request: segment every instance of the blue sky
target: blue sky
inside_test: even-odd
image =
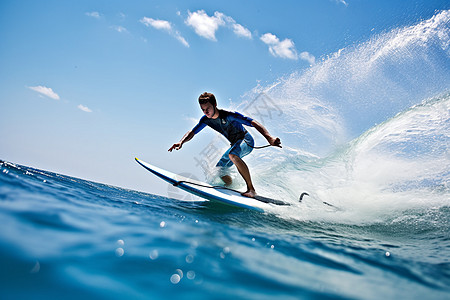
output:
[[[0,103],[2,114],[0,121],[0,159],[108,184],[163,194],[163,189],[145,174],[133,160],[135,156],[177,172],[196,172],[193,157],[199,148],[188,144],[178,153],[167,153],[167,149],[194,125],[192,121],[202,116],[196,100],[201,92],[208,91],[215,93],[221,107],[229,107],[242,101],[242,96],[258,85],[269,85],[284,76],[305,70],[343,48],[361,43],[375,35],[430,18],[439,10],[450,9],[448,1],[426,0],[375,0],[233,1],[5,1],[0,2]],[[213,135],[207,133],[195,140],[208,141]]]

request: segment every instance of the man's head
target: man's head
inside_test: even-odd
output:
[[[212,118],[215,114],[216,112],[217,102],[215,97],[213,93],[204,92],[204,93],[200,95],[198,100],[201,108],[203,112],[208,118]]]
[[[213,106],[217,106],[217,102],[215,97],[214,94],[206,92],[204,92],[204,93],[200,95],[198,101],[199,99],[199,104],[211,103]]]

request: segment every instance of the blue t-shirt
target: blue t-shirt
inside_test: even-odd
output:
[[[205,116],[202,117],[199,122],[192,130],[195,135],[202,130],[206,125],[210,126],[213,129],[222,134],[233,144],[239,140],[244,138],[244,136],[248,131],[244,129],[243,125],[254,127],[251,123],[254,120],[237,112],[232,112],[220,109],[218,109],[219,113],[219,117],[215,119],[209,118]]]

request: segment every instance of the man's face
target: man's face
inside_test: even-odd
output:
[[[204,104],[200,104],[200,106],[203,112],[208,118],[212,118],[215,112],[214,106],[210,103],[208,102]]]

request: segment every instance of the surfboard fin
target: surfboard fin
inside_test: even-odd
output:
[[[300,195],[299,200],[299,202],[302,202],[304,196],[309,196],[309,194],[305,192],[304,192]]]
[[[311,196],[308,193],[304,192],[300,195],[299,200],[299,202],[302,202],[304,196]],[[331,207],[332,207],[339,210],[339,208],[331,204],[324,201],[322,201],[323,204],[328,206]]]

